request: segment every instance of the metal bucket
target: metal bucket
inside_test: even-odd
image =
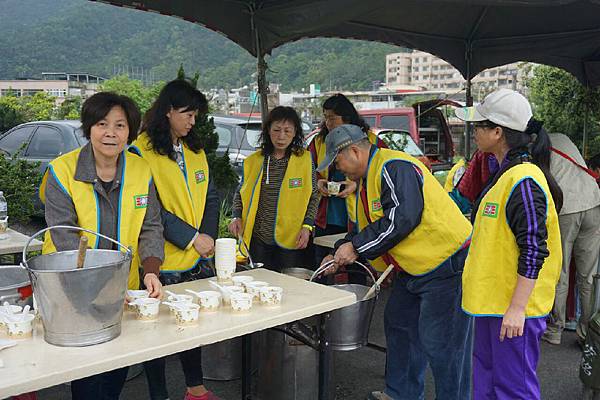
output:
[[[93,345],[111,340],[120,335],[123,308],[132,255],[131,250],[111,238],[82,228],[69,226],[54,226],[37,232],[27,243],[23,251],[23,265],[28,271],[33,287],[33,291],[44,328],[44,337],[47,342],[54,345],[72,347]],[[86,255],[84,268],[76,269],[77,251],[66,251],[40,255],[27,260],[26,255],[29,244],[34,237],[53,229],[68,229],[88,232],[111,241],[127,251],[88,249]]]
[[[341,308],[330,312],[330,319],[327,326],[327,335],[330,346],[333,350],[342,351],[354,350],[362,347],[368,343],[368,336],[373,312],[380,289],[377,285],[375,292],[368,298],[363,300],[364,295],[367,293],[370,287],[356,284],[344,284],[342,285],[333,285],[333,287],[355,293],[357,302],[352,305]],[[313,274],[311,280],[326,270],[332,262],[328,262],[319,267]],[[367,271],[373,282],[377,282],[376,281],[370,270],[363,263],[355,262]]]
[[[0,304],[7,302],[14,305],[24,306],[28,305],[32,306],[32,301],[30,280],[27,271],[20,266],[0,266]]]

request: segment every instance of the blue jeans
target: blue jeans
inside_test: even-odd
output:
[[[397,276],[385,309],[384,324],[387,346],[386,373],[385,378],[386,384],[385,393],[395,400],[405,399],[416,400],[424,400],[424,377],[427,365],[431,367],[434,377],[437,400],[465,400],[471,397],[472,318],[464,313],[461,307],[462,285],[462,272],[467,251],[463,249],[448,259],[435,270],[423,276],[413,276],[402,272]]]

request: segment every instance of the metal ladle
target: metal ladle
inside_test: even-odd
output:
[[[248,248],[241,235],[238,237],[238,241],[244,248],[250,264],[250,266],[246,268],[251,270],[260,267],[262,267],[262,263],[257,263],[257,266],[254,264]],[[243,252],[242,255],[244,255]]]

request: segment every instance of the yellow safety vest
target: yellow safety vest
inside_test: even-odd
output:
[[[325,158],[326,154],[326,150],[325,139],[321,136],[317,135],[314,139],[315,143],[315,147],[317,154],[317,160],[316,165],[318,166]],[[356,197],[356,193],[352,193],[346,197],[346,204],[348,217],[354,222],[356,221],[353,218],[355,214]],[[377,145],[378,136],[372,131],[369,131],[367,136],[371,144]],[[328,167],[324,170],[319,172],[323,179],[328,179]]]
[[[464,159],[460,159],[451,169],[448,174],[445,181],[444,185],[444,189],[449,193],[453,191],[456,185],[455,181],[454,183],[454,178],[459,170],[466,167],[466,163]]]
[[[468,239],[471,231],[471,226],[469,222],[460,211],[425,165],[415,158],[403,152],[386,149],[376,149],[369,162],[367,177],[367,195],[369,216],[365,215],[364,207],[360,198],[360,191],[363,186],[362,179],[358,189],[356,205],[356,216],[358,223],[359,231],[364,229],[370,223],[385,217],[380,198],[381,194],[382,170],[387,162],[398,160],[409,162],[421,171],[423,178],[423,189],[424,206],[420,224],[406,237],[395,246],[387,252],[405,272],[416,276],[426,274],[435,269],[462,247]],[[388,266],[380,256],[375,260],[370,260],[372,266],[381,272]]]
[[[138,250],[138,242],[146,212],[148,197],[148,191],[152,178],[146,161],[135,155],[123,151],[123,174],[121,178],[121,186],[117,226],[117,236],[115,240],[132,249],[133,256],[128,281],[128,289],[139,289],[140,281],[138,269],[140,265]],[[50,162],[42,180],[40,191],[40,199],[45,203],[45,191],[48,174],[52,173],[55,179],[72,200],[77,214],[78,226],[100,233],[100,222],[101,218],[97,195],[93,184],[76,180],[74,178],[81,148],[61,156]],[[51,238],[50,232],[46,232],[42,250],[43,254],[56,252],[56,248]],[[88,243],[93,244],[93,248],[98,248],[99,238],[94,235],[83,232],[81,233],[88,237]]]
[[[477,316],[503,316],[510,304],[517,282],[518,260],[520,253],[515,237],[508,223],[506,213],[506,205],[515,187],[524,179],[531,178],[539,185],[546,194],[547,204],[546,228],[548,233],[547,246],[550,254],[545,260],[539,274],[525,310],[525,317],[541,317],[547,315],[552,308],[555,294],[555,287],[559,279],[562,262],[562,255],[558,216],[544,174],[535,164],[523,163],[515,166],[506,171],[482,199],[475,220],[471,246],[467,257],[463,274],[463,292],[462,307],[467,313]]]
[[[304,151],[302,155],[298,156],[294,154],[290,156],[284,177],[280,188],[275,219],[274,240],[278,246],[287,249],[296,249],[296,239],[301,229],[312,192],[312,163],[309,151]],[[245,158],[243,166],[243,180],[240,192],[243,207],[242,216],[243,239],[247,246],[250,246],[259,201],[263,171],[264,157],[260,150]]]
[[[152,150],[148,135],[144,132],[132,143],[132,147],[148,161],[161,203],[163,208],[197,229],[199,228],[204,215],[209,178],[209,169],[206,156],[203,150],[196,153],[191,150],[183,143],[184,174],[176,162]],[[200,257],[193,246],[183,250],[165,240],[165,259],[160,271],[175,271],[179,272],[189,270],[195,267]],[[219,210],[212,210],[213,213]]]

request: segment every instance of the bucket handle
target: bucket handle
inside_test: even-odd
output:
[[[111,238],[97,232],[76,226],[57,225],[45,228],[32,235],[28,240],[25,245],[22,254],[24,267],[28,270],[30,269],[27,263],[26,255],[27,255],[28,248],[31,243],[33,239],[42,234],[53,229],[57,229],[74,230],[86,232],[107,240],[123,248],[130,257],[132,256],[132,252],[130,248],[115,240]]]
[[[310,281],[311,281],[326,270],[330,265],[334,263],[334,259],[329,261],[321,265],[312,275],[310,279]],[[378,282],[377,281],[374,277],[374,276],[370,269],[360,262],[359,261],[355,261],[354,263],[359,265],[366,270],[366,271],[374,283]],[[377,289],[379,292],[379,285],[377,285]]]

